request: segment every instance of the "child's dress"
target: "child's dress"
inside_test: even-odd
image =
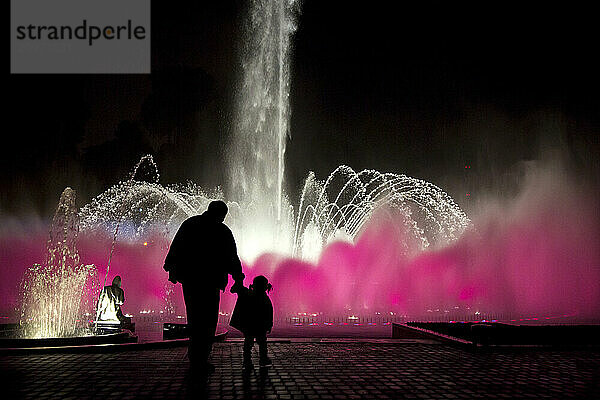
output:
[[[272,304],[266,292],[256,292],[240,285],[235,291],[239,294],[229,325],[243,332],[245,338],[244,347],[244,364],[251,363],[251,350],[255,339],[259,346],[260,361],[262,366],[271,362],[267,356],[266,334],[271,331],[273,324],[273,309]]]

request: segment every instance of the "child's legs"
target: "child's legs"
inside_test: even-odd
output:
[[[252,336],[247,335],[246,337],[245,335],[244,341],[243,352],[244,360],[250,360],[252,356],[251,357],[251,352],[253,347],[254,341],[254,337]]]
[[[266,335],[261,335],[256,337],[256,342],[258,343],[259,347],[259,355],[261,359],[266,359],[267,357],[267,340]]]

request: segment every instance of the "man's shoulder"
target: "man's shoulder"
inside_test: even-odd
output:
[[[233,238],[233,234],[229,227],[225,224],[221,222],[215,221],[207,218],[201,214],[187,218],[181,225],[186,231],[192,230],[191,231],[210,233],[210,235],[215,235],[219,237],[229,237]]]
[[[198,214],[187,218],[183,223],[186,224],[199,222],[203,220],[204,219],[202,214]]]
[[[222,232],[232,235],[232,231],[231,230],[225,223],[221,222],[219,224],[218,222],[219,229],[223,231]]]
[[[198,215],[196,215],[186,218],[183,222],[181,226],[184,227],[193,227],[205,224],[205,220],[201,214]]]

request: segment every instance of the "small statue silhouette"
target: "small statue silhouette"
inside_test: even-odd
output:
[[[114,278],[110,286],[105,286],[101,292],[98,307],[98,321],[111,321],[123,323],[127,318],[122,314],[121,307],[124,303],[124,291],[121,287],[121,277],[117,275]]]

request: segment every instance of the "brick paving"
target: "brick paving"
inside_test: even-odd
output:
[[[199,398],[244,399],[262,398],[271,399],[375,399],[543,398],[600,398],[600,350],[565,351],[533,350],[520,352],[510,351],[475,353],[440,344],[406,343],[317,343],[305,342],[269,343],[270,354],[274,364],[272,368],[244,374],[241,368],[241,342],[224,342],[215,345],[213,355],[216,372],[205,380],[189,372],[185,347],[92,354],[37,354],[0,356],[2,380],[2,398],[69,399]]]

